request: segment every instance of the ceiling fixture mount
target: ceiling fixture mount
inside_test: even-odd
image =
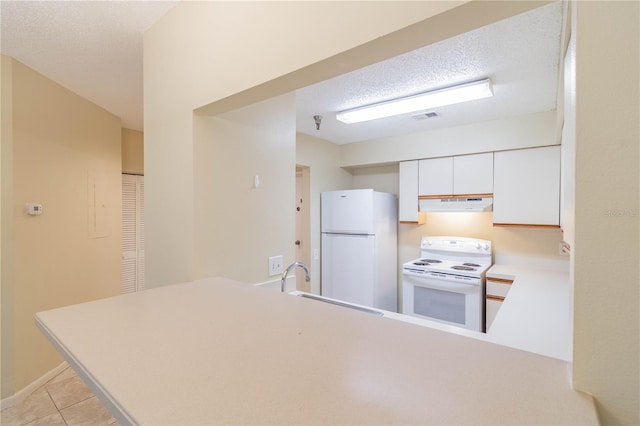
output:
[[[336,119],[347,124],[355,123],[394,116],[418,112],[442,106],[455,104],[489,97],[493,96],[491,80],[489,79],[482,80],[427,92],[352,109],[340,112],[336,114]]]
[[[314,115],[313,118],[316,125],[316,129],[319,130],[320,130],[320,125],[322,120],[322,116],[318,115]]]

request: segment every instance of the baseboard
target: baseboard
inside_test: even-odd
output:
[[[33,392],[66,369],[69,366],[67,362],[63,362],[58,366],[46,373],[42,376],[13,395],[0,400],[0,411],[11,407],[21,402],[29,396]]]

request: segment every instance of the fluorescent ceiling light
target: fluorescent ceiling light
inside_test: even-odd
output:
[[[437,107],[465,102],[489,97],[493,96],[491,81],[488,79],[483,80],[428,92],[406,97],[361,107],[337,113],[336,119],[347,124],[418,112],[428,110]]]

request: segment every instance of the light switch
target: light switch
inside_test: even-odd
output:
[[[284,256],[280,255],[279,256],[275,256],[269,257],[269,276],[271,276],[278,275],[283,273],[283,257]]]

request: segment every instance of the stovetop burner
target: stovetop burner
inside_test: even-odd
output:
[[[413,263],[414,265],[421,266],[427,266],[431,264],[435,264],[442,263],[442,261],[441,260],[433,259],[421,259],[414,262]]]
[[[485,271],[491,266],[491,241],[459,237],[431,237],[423,236],[421,240],[421,248],[420,257],[403,264],[403,270],[407,275],[422,276],[437,274],[483,279]]]
[[[477,270],[473,267],[469,266],[466,265],[468,264],[464,264],[462,265],[457,265],[451,266],[451,269],[465,271],[473,271]]]

